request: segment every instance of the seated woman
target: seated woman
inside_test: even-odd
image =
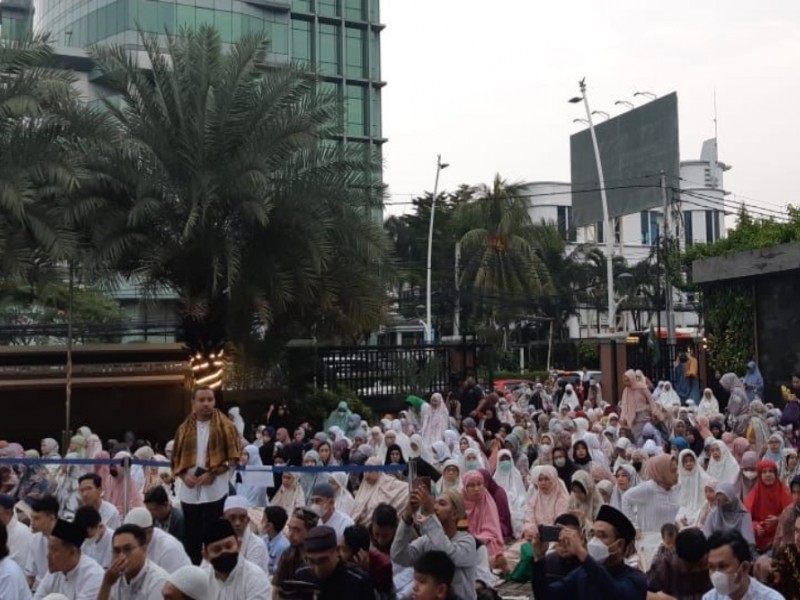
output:
[[[503,554],[504,548],[504,540],[498,510],[494,500],[484,485],[484,478],[480,471],[468,471],[463,477],[465,505],[468,519],[468,529],[470,534],[484,543],[488,548],[490,567],[497,568],[504,564]]]
[[[755,535],[755,549],[760,553],[766,552],[772,545],[777,529],[779,518],[784,509],[791,504],[792,498],[788,489],[778,477],[778,467],[773,461],[762,460],[758,466],[758,476],[757,483],[746,498],[744,504],[752,517]]]

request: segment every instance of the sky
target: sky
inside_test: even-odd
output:
[[[678,92],[681,160],[699,159],[702,142],[714,136],[715,92],[720,160],[734,167],[725,174],[725,188],[735,194],[735,201],[776,208],[800,201],[795,180],[800,163],[800,1],[754,2],[750,0],[570,0],[562,3],[545,0],[381,0],[381,20],[387,25],[382,35],[383,116],[385,180],[389,187],[385,216],[411,211],[410,198],[433,189],[437,154],[451,166],[441,173],[440,190],[453,189],[462,183],[490,183],[497,172],[508,181],[570,181],[569,136],[583,127],[572,120],[584,116],[583,107],[566,101],[579,93],[578,81],[585,76],[592,109],[618,114],[626,107],[613,105],[617,99],[643,103],[645,98],[633,98],[634,91]]]

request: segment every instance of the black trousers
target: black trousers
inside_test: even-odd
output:
[[[193,504],[181,503],[184,516],[185,528],[185,541],[184,546],[191,560],[194,565],[200,565],[202,558],[202,541],[205,524],[222,517],[226,496],[218,501],[209,503],[197,504]]]

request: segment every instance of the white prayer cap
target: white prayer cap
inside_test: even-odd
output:
[[[175,571],[168,577],[167,581],[192,600],[207,600],[209,597],[209,575],[206,571],[196,566],[191,565],[181,567]]]
[[[622,437],[617,440],[616,444],[616,448],[623,450],[627,450],[631,443],[631,442],[628,438],[624,437]]]
[[[241,509],[247,511],[248,508],[250,508],[250,504],[244,496],[240,495],[233,495],[226,498],[224,505],[224,512],[228,512],[230,510]]]
[[[153,527],[153,517],[147,508],[141,507],[136,507],[129,511],[124,520],[124,524],[129,524],[136,525],[144,529]]]

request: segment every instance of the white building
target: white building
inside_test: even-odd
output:
[[[704,141],[700,160],[681,161],[680,166],[680,192],[673,205],[672,232],[683,248],[698,243],[712,243],[725,236],[724,201],[728,193],[723,186],[723,173],[731,167],[718,160],[716,139]],[[603,223],[577,228],[572,225],[571,183],[543,181],[526,184],[525,192],[529,199],[529,212],[533,221],[555,222],[569,241],[567,252],[573,251],[582,244],[600,245],[605,251]],[[633,265],[649,257],[654,244],[658,243],[663,226],[663,209],[659,207],[615,219],[615,255],[624,257],[627,263]],[[571,338],[590,337],[598,334],[597,315],[594,309],[584,308],[569,324]],[[684,306],[692,301],[676,290],[674,298],[676,309],[675,321],[677,327],[695,327],[698,323],[698,315]],[[600,316],[600,332],[607,331],[607,313]],[[661,314],[661,324],[666,324],[666,317]],[[626,328],[634,328],[630,321]]]

